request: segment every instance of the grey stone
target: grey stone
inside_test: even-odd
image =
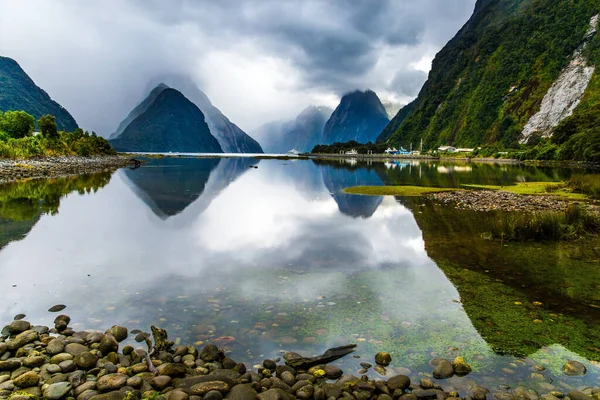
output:
[[[68,382],[57,382],[59,383],[54,383],[48,386],[43,390],[43,394],[45,398],[52,400],[56,400],[61,398],[65,396],[72,388],[71,384]]]

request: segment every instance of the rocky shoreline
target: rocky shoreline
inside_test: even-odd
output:
[[[444,204],[453,205],[456,209],[482,212],[499,211],[536,212],[546,211],[562,212],[575,202],[550,195],[523,195],[503,191],[487,190],[456,190],[458,191],[441,192],[428,195],[430,197]],[[578,204],[593,214],[600,215],[600,206],[597,204],[577,202]]]
[[[96,156],[86,157],[72,156],[50,157],[39,159],[13,160],[7,159],[0,159],[0,183],[3,183],[23,179],[50,178],[91,173],[109,170],[115,170],[130,165],[130,161],[131,157],[126,155],[118,155],[114,156]]]
[[[473,385],[468,393],[460,393],[455,389],[446,392],[432,379],[423,376],[419,382],[412,382],[408,376],[396,375],[384,380],[369,379],[367,375],[355,376],[346,374],[337,366],[318,364],[323,359],[331,359],[331,350],[318,357],[305,358],[295,353],[283,353],[284,362],[267,359],[252,370],[230,358],[213,344],[207,344],[201,349],[191,346],[176,346],[168,340],[166,331],[153,327],[151,334],[115,325],[105,332],[87,331],[76,331],[69,327],[70,319],[67,315],[56,316],[53,328],[29,324],[21,313],[8,325],[3,328],[0,340],[0,399],[41,399],[110,400],[114,399],[219,400],[225,399],[238,400],[333,400],[337,399],[378,400],[485,400],[489,399],[504,400],[596,400],[600,399],[600,387],[582,387],[567,394],[556,391],[541,395],[522,386],[491,391],[481,386]],[[437,379],[446,379],[454,375],[463,376],[471,373],[471,368],[460,356],[453,361],[438,358],[432,361],[432,376]],[[565,375],[584,375],[587,367],[576,361],[568,361],[563,368]],[[388,353],[382,352],[375,355],[376,369],[385,368],[393,361]],[[143,346],[135,349],[128,345],[119,347],[131,335]],[[363,374],[373,366],[367,362],[361,362]],[[61,311],[64,307],[60,305],[49,309]],[[350,352],[344,350],[342,356]]]

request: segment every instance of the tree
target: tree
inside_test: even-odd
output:
[[[58,137],[58,132],[57,127],[54,116],[48,114],[41,117],[38,121],[38,125],[40,129],[42,134],[47,137]]]
[[[20,138],[28,136],[34,131],[35,121],[34,117],[24,111],[6,111],[3,116],[0,129],[6,132],[10,136],[14,138]]]

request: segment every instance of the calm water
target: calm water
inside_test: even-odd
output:
[[[342,193],[343,188],[356,185],[412,184],[455,187],[465,183],[504,184],[520,181],[552,181],[567,178],[572,171],[511,166],[431,163],[359,163],[346,160],[328,162],[239,159],[156,158],[137,170],[0,186],[0,319],[6,323],[21,312],[33,323],[51,324],[54,316],[45,311],[54,304],[64,303],[76,329],[105,329],[116,323],[148,331],[151,323],[168,329],[171,338],[185,344],[213,342],[230,351],[233,358],[251,364],[290,350],[312,355],[339,344],[357,343],[360,360],[350,356],[337,363],[349,372],[360,370],[359,361],[372,361],[373,354],[384,349],[394,356],[387,375],[403,372],[417,378],[420,373],[431,373],[431,358],[463,356],[475,369],[471,375],[439,382],[445,387],[467,388],[474,380],[491,388],[522,385],[546,392],[555,388],[563,392],[595,382],[600,378],[600,331],[600,243],[588,241],[571,244],[502,244],[481,239],[490,215],[456,211],[422,199],[353,196]],[[583,361],[589,369],[585,377],[565,377],[560,370],[568,359]],[[533,365],[546,368],[536,375]]]

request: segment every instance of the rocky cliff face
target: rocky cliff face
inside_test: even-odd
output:
[[[74,131],[78,126],[75,120],[66,109],[52,99],[45,91],[38,87],[19,65],[16,61],[10,58],[0,56],[0,111],[22,110],[32,115],[37,119],[43,115],[50,114],[56,116],[56,123],[59,130]]]
[[[561,121],[570,116],[579,104],[592,77],[595,70],[595,66],[589,65],[584,53],[590,41],[597,31],[598,22],[600,15],[596,15],[590,19],[589,28],[585,35],[583,44],[575,51],[569,64],[562,72],[543,99],[541,105],[539,112],[532,116],[523,129],[523,138],[522,140],[526,142],[529,136],[534,133],[538,133],[544,136],[550,136],[553,130]]]
[[[345,142],[354,140],[360,143],[374,142],[389,122],[389,118],[385,109],[375,92],[368,90],[364,92],[357,91],[344,95],[339,104],[327,122],[323,132],[323,144],[331,144],[337,142]]]

